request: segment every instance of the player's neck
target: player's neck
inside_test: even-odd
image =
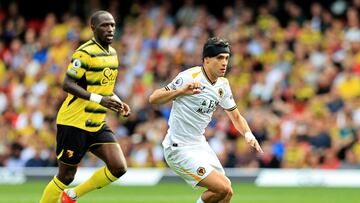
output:
[[[209,69],[211,67],[205,66],[204,65],[203,69],[208,79],[209,79],[212,84],[215,84],[218,78],[217,76],[212,73]]]
[[[109,44],[105,43],[100,40],[99,40],[95,37],[93,37],[93,39],[104,51],[109,52]]]

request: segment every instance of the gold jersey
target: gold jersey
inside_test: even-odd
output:
[[[107,51],[93,38],[80,46],[73,55],[67,70],[67,76],[76,80],[78,85],[85,89],[89,92],[98,94],[104,96],[112,96],[118,72],[118,60],[116,50],[109,46],[109,51]],[[105,123],[104,119],[105,119],[107,108],[100,105],[94,102],[80,98],[79,98],[69,93],[67,97],[63,103],[58,113],[57,120],[57,124],[72,126],[91,132],[97,132]]]

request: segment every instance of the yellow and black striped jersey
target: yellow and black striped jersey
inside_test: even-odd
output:
[[[116,50],[109,46],[109,51],[106,50],[93,38],[80,46],[72,56],[72,59],[68,67],[66,75],[76,80],[78,85],[85,89],[89,92],[98,94],[104,96],[109,96],[113,95],[114,87],[118,72],[118,60]],[[69,93],[62,105],[58,113],[57,120],[57,124],[72,126],[83,129],[90,132],[96,132],[104,125],[105,121],[104,121],[107,109],[99,104],[75,96]]]

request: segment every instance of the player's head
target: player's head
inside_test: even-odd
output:
[[[115,21],[113,17],[109,12],[102,10],[93,13],[90,19],[91,28],[94,34],[95,39],[100,43],[103,45],[107,45],[111,44],[112,41],[114,36],[115,26]]]
[[[203,59],[205,59],[207,57],[214,57],[222,53],[226,53],[230,54],[230,46],[228,42],[224,39],[217,37],[212,37],[211,39],[210,37],[204,45],[203,50]]]
[[[230,56],[230,47],[229,43],[225,40],[217,37],[213,37],[213,38],[208,39],[203,48],[203,61],[205,69],[207,69],[212,76],[216,77],[221,77],[225,75],[226,70]]]

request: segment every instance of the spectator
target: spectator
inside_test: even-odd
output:
[[[211,6],[189,0],[172,5],[141,2],[131,2],[129,11],[123,12],[116,1],[111,1],[113,14],[120,22],[115,43],[120,63],[116,92],[128,103],[135,108],[128,119],[121,119],[115,114],[110,114],[108,120],[122,146],[130,167],[165,167],[159,145],[166,132],[166,123],[169,117],[170,109],[168,105],[151,107],[146,103],[149,93],[169,82],[167,78],[173,78],[175,74],[201,61],[201,44],[210,36],[217,35],[230,41],[233,54],[227,75],[239,108],[247,118],[258,140],[268,146],[269,156],[259,160],[250,149],[240,145],[238,135],[221,113],[215,113],[212,130],[208,138],[227,167],[258,167],[269,166],[298,168],[302,167],[317,168],[326,167],[335,168],[356,166],[360,159],[354,162],[350,151],[360,158],[359,130],[360,126],[360,42],[359,1],[352,1],[330,9],[320,1],[297,4],[293,1],[287,1],[283,4],[275,0],[269,0],[262,3],[233,0],[233,6],[217,7],[217,17],[212,12]],[[54,166],[55,123],[56,111],[66,95],[61,88],[61,83],[70,59],[71,51],[91,35],[91,30],[86,26],[85,14],[98,9],[98,0],[85,7],[74,0],[70,9],[61,14],[51,12],[42,14],[44,20],[32,19],[18,11],[22,1],[10,1],[0,12],[0,97],[0,165],[11,166],[24,166],[36,148],[32,139],[44,143],[40,148],[47,165]],[[89,156],[84,159],[84,166],[99,165]],[[80,15],[72,15],[74,7],[81,10]],[[18,157],[19,152],[28,154],[26,160]],[[324,151],[331,152],[333,157],[326,157]],[[140,133],[142,143],[136,138]],[[309,13],[304,12],[306,7],[310,8]]]

